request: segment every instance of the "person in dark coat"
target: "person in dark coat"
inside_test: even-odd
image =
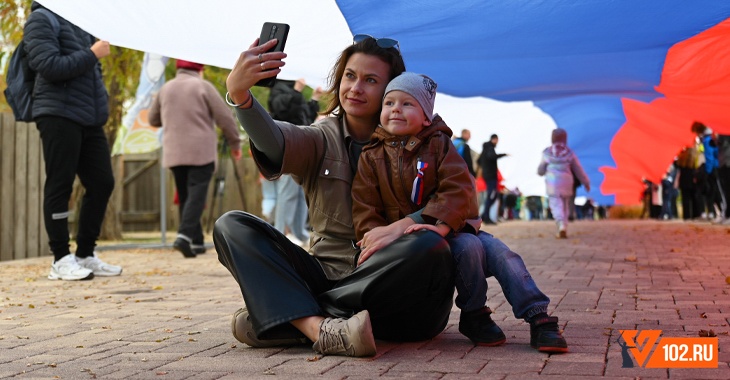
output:
[[[724,135],[720,134],[717,138],[718,146],[718,160],[719,164],[718,171],[718,177],[720,184],[724,208],[722,215],[724,217],[722,224],[730,224],[730,208],[728,204],[730,201],[730,135]]]
[[[486,224],[495,224],[496,221],[492,221],[489,216],[489,210],[496,200],[498,193],[497,191],[498,169],[497,159],[507,156],[507,153],[497,154],[495,150],[498,140],[498,135],[494,134],[490,136],[490,141],[484,143],[483,146],[482,152],[479,158],[479,164],[482,170],[482,175],[487,185],[487,197],[485,206],[481,216],[482,221]]]
[[[33,97],[32,115],[41,136],[45,165],[46,179],[44,187],[44,221],[54,259],[48,278],[54,280],[87,280],[97,276],[115,276],[121,274],[123,268],[102,262],[94,251],[104,217],[108,201],[114,188],[114,182],[109,145],[103,128],[108,118],[108,96],[102,77],[100,59],[110,54],[109,41],[97,41],[93,36],[56,14],[60,28],[59,33],[55,33],[50,19],[39,12],[31,12],[24,27],[24,41],[29,67],[36,73]],[[74,181],[77,174],[85,190],[80,206],[75,255],[70,252],[68,223],[70,199]],[[31,10],[43,8],[38,2],[32,2]]]

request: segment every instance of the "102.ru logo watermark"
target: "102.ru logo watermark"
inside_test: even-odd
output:
[[[621,335],[617,343],[622,347],[623,368],[633,368],[635,359],[637,366],[645,368],[718,368],[718,337],[681,338],[667,337],[660,337],[662,330],[619,330]]]

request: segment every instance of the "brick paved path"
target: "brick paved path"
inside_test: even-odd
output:
[[[0,378],[37,379],[91,379],[96,378],[173,379],[310,378],[353,379],[381,377],[410,377],[440,379],[621,378],[730,379],[730,326],[730,286],[726,282],[730,272],[730,227],[695,223],[643,221],[607,221],[573,223],[568,240],[555,240],[552,222],[511,222],[489,229],[522,256],[540,288],[552,298],[550,313],[559,316],[571,353],[560,355],[542,354],[529,347],[529,325],[514,318],[494,278],[490,280],[489,304],[495,311],[494,317],[507,334],[507,344],[492,348],[475,347],[457,331],[459,311],[454,309],[446,331],[431,341],[403,344],[378,342],[378,354],[373,360],[328,356],[315,361],[311,347],[252,349],[234,340],[230,333],[230,315],[243,303],[236,284],[212,252],[189,261],[171,250],[104,251],[101,256],[108,262],[125,265],[123,276],[82,282],[47,281],[50,257],[0,263]],[[621,350],[617,342],[619,329],[662,329],[664,337],[696,337],[700,330],[712,330],[719,336],[719,367],[715,369],[664,369],[622,368]]]

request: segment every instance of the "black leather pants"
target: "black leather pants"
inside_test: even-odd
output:
[[[409,341],[429,339],[439,334],[446,326],[453,302],[454,286],[454,266],[447,242],[435,233],[428,231],[403,236],[371,257],[351,274],[336,283],[327,279],[318,261],[304,250],[290,242],[286,237],[260,218],[242,211],[232,211],[219,218],[214,228],[214,241],[220,262],[227,268],[239,284],[255,330],[260,340],[303,336],[288,322],[312,315],[347,317],[362,310],[369,310],[375,338],[386,340]]]

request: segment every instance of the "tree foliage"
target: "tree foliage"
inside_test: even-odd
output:
[[[121,123],[125,105],[134,97],[140,70],[143,54],[138,51],[112,46],[110,55],[101,60],[104,73],[104,80],[109,93],[109,101],[110,117],[105,128],[111,144]],[[0,67],[2,74],[0,84],[3,90],[6,86],[5,79],[7,68],[8,59],[22,38],[24,24],[30,12],[32,0],[3,0],[0,10],[0,40],[2,44],[0,51]],[[4,96],[0,105],[0,112],[11,112]]]
[[[31,0],[3,0],[0,4],[0,73],[2,73],[0,80],[0,89],[6,89],[5,75],[7,70],[7,65],[10,56],[22,38],[25,20],[30,9]],[[0,112],[11,112],[10,108],[7,103],[3,95],[0,104]]]
[[[118,130],[121,126],[122,118],[127,107],[132,104],[138,83],[144,52],[113,46],[110,55],[101,60],[105,84],[109,93],[109,101],[110,117],[104,129],[112,147]],[[8,59],[22,38],[24,24],[30,11],[32,0],[3,0],[0,4],[0,72],[2,76],[0,80],[0,88],[4,89],[6,85],[5,80]],[[212,82],[223,97],[226,91],[225,82],[230,70],[207,65],[204,73],[206,79]],[[270,89],[263,87],[254,87],[251,93],[266,108]],[[170,59],[166,71],[167,80],[174,77],[175,69],[174,60]],[[3,96],[0,102],[0,112],[11,112]],[[303,92],[305,98],[311,97],[312,90],[309,86]]]
[[[143,52],[124,48],[112,45],[110,55],[101,59],[104,81],[109,94],[109,104],[110,116],[104,128],[110,145],[113,146],[127,108],[133,104],[144,56]],[[5,79],[9,58],[23,37],[23,27],[31,9],[32,0],[1,0],[0,5],[0,74],[0,89],[6,88]],[[114,209],[117,202],[110,202],[106,215],[101,237],[107,239],[121,239],[121,224],[119,216],[122,211]],[[206,79],[213,83],[221,95],[225,95],[226,89],[225,82],[230,70],[211,66],[206,66],[204,74]],[[253,87],[252,93],[260,103],[266,107],[270,89],[261,87]],[[175,60],[170,59],[166,71],[166,78],[171,79],[175,74]],[[3,95],[0,99],[0,112],[11,112],[6,100]],[[311,97],[312,89],[308,87],[304,90],[305,99]],[[115,164],[114,171],[118,175],[121,167]],[[81,200],[79,194],[72,202]],[[116,188],[114,197],[119,196]],[[123,180],[117,177],[117,181]]]

